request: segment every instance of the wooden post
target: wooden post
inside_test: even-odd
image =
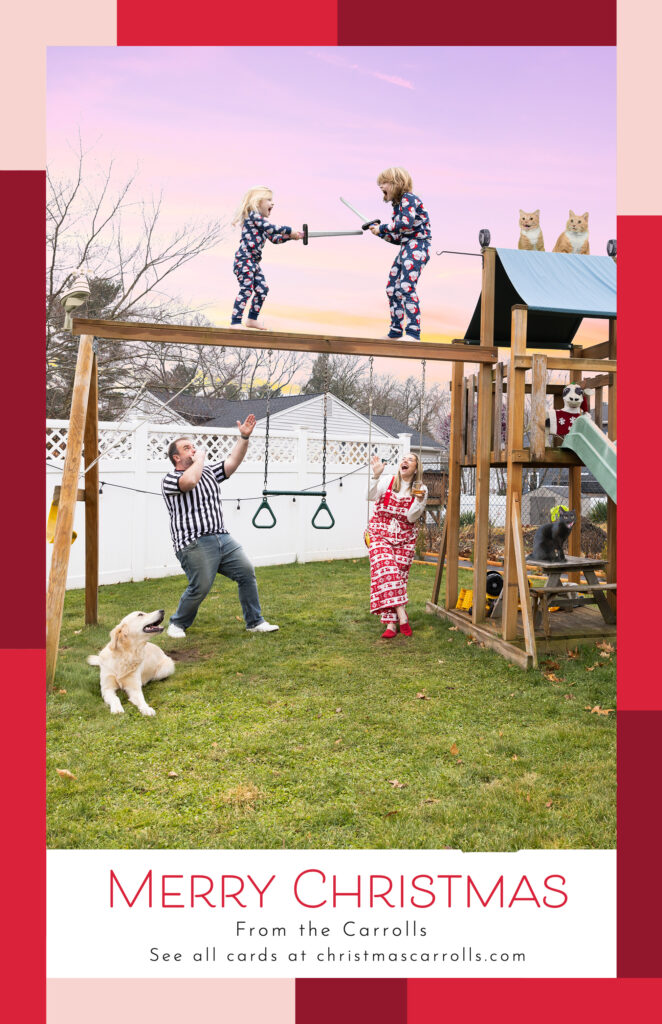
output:
[[[532,376],[531,411],[529,429],[531,460],[543,460],[545,453],[545,419],[547,414],[546,403],[547,371],[547,357],[543,354],[532,354]]]
[[[503,453],[504,440],[502,434],[503,400],[503,363],[500,362],[496,364],[495,371],[493,408],[493,450],[496,458],[500,461]]]
[[[98,624],[98,578],[99,556],[99,478],[98,445],[98,373],[96,352],[94,352],[92,363],[84,434],[85,500],[85,625]]]
[[[476,624],[484,621],[486,617],[486,581],[489,534],[490,461],[493,407],[492,378],[492,367],[488,364],[480,364],[477,376],[478,396],[475,452],[476,470],[476,507],[474,528],[473,575],[473,595],[472,622]],[[481,301],[481,346],[493,346],[494,334],[494,307],[495,249],[487,249],[483,255],[483,267]]]
[[[578,558],[581,554],[581,522],[582,516],[581,493],[581,465],[568,467],[569,493],[569,508],[575,510],[577,518],[574,526],[570,533],[568,541],[568,554]],[[580,572],[573,572],[568,574],[568,581],[579,585],[582,581]],[[572,346],[571,358],[581,358],[584,346]],[[581,369],[579,374],[574,382],[582,384]],[[572,378],[573,372],[571,369],[569,383],[573,382]]]
[[[607,497],[607,552],[608,564],[606,568],[606,579],[608,583],[616,583],[617,579],[617,505]],[[617,374],[610,374],[607,391],[608,397],[608,437],[615,442],[617,435],[617,417],[616,413],[617,387]],[[609,320],[609,359],[617,359],[617,329],[616,320]],[[607,591],[606,596],[612,610],[616,611],[616,596],[612,591]]]
[[[434,605],[439,603],[439,596],[444,567],[446,553],[447,539],[447,530],[448,522],[446,516],[442,530],[440,540],[440,547],[437,564],[431,600]]]
[[[504,565],[505,572],[502,623],[503,639],[507,641],[515,639],[517,634],[517,616],[518,594],[517,564],[513,541],[512,523],[513,519],[513,499],[516,494],[521,500],[522,480],[522,464],[513,462],[513,451],[523,447],[525,383],[525,370],[513,368],[515,356],[526,354],[527,321],[528,307],[516,304],[512,309],[511,344],[511,358],[508,376],[508,418],[506,523],[505,536]]]
[[[523,540],[520,497],[516,492],[513,496],[511,525],[512,529],[512,542],[517,570],[517,575],[526,652],[533,657],[533,667],[537,667],[538,662],[530,594],[526,568],[525,554]]]
[[[54,680],[62,618],[72,532],[85,425],[93,361],[93,336],[84,334],[80,340],[73,389],[69,428],[61,488],[61,494],[55,532],[46,606],[47,639],[46,644],[46,663],[47,685],[52,685]]]
[[[449,448],[449,479],[446,515],[447,579],[446,588],[446,609],[454,609],[457,602],[458,589],[459,526],[461,470],[460,460],[462,452],[462,426],[463,396],[465,392],[463,384],[463,363],[454,363],[452,369],[451,392],[451,424]]]

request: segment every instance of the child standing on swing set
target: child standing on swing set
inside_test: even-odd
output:
[[[267,219],[274,205],[272,190],[263,186],[259,186],[250,189],[244,196],[240,207],[235,216],[233,226],[241,226],[241,240],[234,259],[233,271],[239,282],[239,294],[235,301],[232,313],[231,326],[240,326],[245,307],[252,294],[252,299],[245,326],[265,330],[264,325],[258,319],[264,301],[269,291],[264,275],[260,267],[263,247],[267,238],[274,244],[280,244],[290,240],[299,240],[303,238],[303,232],[294,231],[288,226],[276,226]]]
[[[428,263],[431,238],[429,216],[420,198],[413,193],[412,178],[403,167],[390,167],[380,173],[377,182],[382,192],[384,201],[393,204],[393,221],[369,228],[373,234],[400,247],[390,272],[386,290],[390,308],[391,323],[387,339],[402,339],[405,317],[407,321],[405,337],[420,341],[420,308],[416,287],[416,283],[424,266]]]

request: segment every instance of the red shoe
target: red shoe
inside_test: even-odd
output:
[[[395,638],[397,634],[393,628],[389,626],[382,634],[382,638],[389,639]]]
[[[413,635],[411,626],[408,620],[404,624],[400,624],[400,631],[401,635],[409,637]]]

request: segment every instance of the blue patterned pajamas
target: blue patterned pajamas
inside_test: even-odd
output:
[[[386,289],[389,302],[391,321],[389,336],[394,338],[401,337],[406,324],[406,335],[416,340],[420,339],[420,307],[416,287],[421,271],[428,261],[431,239],[429,217],[420,199],[412,193],[404,193],[400,200],[393,204],[393,221],[389,224],[382,223],[379,227],[379,236],[389,242],[401,247],[391,269]]]
[[[240,324],[245,306],[253,293],[253,296],[248,315],[248,319],[257,319],[264,301],[268,293],[269,289],[259,263],[250,258],[242,260],[235,260],[233,271],[238,280],[240,290],[233,307],[232,324]]]
[[[246,305],[252,293],[253,296],[247,319],[257,319],[264,301],[269,291],[265,278],[260,266],[263,248],[267,237],[273,244],[280,244],[289,241],[292,229],[288,226],[277,226],[271,223],[258,212],[250,212],[243,223],[240,243],[235,256],[233,271],[238,280],[240,290],[233,307],[231,323],[239,326]]]
[[[389,302],[391,321],[391,333],[402,335],[405,318],[407,322],[406,334],[420,339],[420,305],[415,285],[423,268],[429,259],[429,248],[420,246],[417,241],[403,243],[391,269],[386,290]]]

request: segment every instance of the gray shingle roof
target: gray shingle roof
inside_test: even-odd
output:
[[[405,433],[411,435],[411,448],[415,449],[419,447],[419,431],[404,424],[391,416],[379,415],[373,415],[373,422],[396,438],[401,433]],[[430,448],[440,449],[440,443],[429,435],[423,433],[422,442],[423,447]]]

